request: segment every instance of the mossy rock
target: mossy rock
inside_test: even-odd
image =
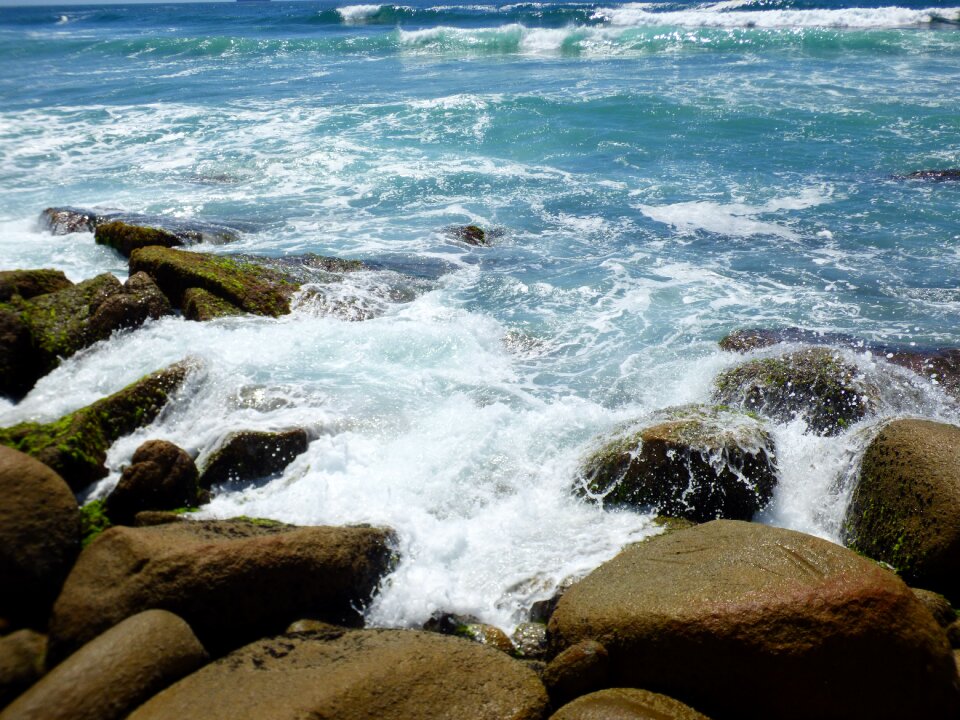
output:
[[[246,312],[273,317],[290,313],[290,298],[300,286],[277,271],[237,258],[152,246],[133,250],[129,265],[131,274],[140,271],[150,275],[175,306],[183,308],[185,292],[191,288],[201,288]]]
[[[189,288],[183,294],[182,312],[185,319],[196,321],[207,321],[223,317],[242,315],[243,311],[231,303],[202,288]]]
[[[95,241],[99,244],[109,245],[127,258],[136,249],[151,246],[175,247],[183,245],[183,241],[173,233],[157,228],[136,225],[118,220],[101,224],[96,227],[95,234]]]
[[[264,431],[242,431],[229,434],[209,458],[206,463],[200,479],[200,486],[204,488],[231,481],[246,481],[269,476],[281,471],[296,457],[306,451],[309,440],[305,430],[298,428],[276,432]]]
[[[781,422],[789,422],[801,416],[812,430],[819,435],[836,435],[863,418],[875,403],[874,395],[861,379],[857,368],[839,358],[836,353],[826,348],[810,348],[776,357],[751,360],[722,373],[714,380],[714,398],[717,402],[758,412]]]
[[[116,440],[154,421],[169,399],[182,385],[193,365],[185,361],[144,377],[121,390],[88,406],[75,411],[51,423],[24,422],[9,428],[0,429],[0,444],[15,448],[40,460],[60,474],[75,492],[109,474],[104,464],[108,450]]]
[[[8,302],[15,294],[25,299],[62,290],[74,284],[66,277],[62,271],[50,269],[35,269],[31,270],[20,270],[0,271],[0,302]]]
[[[80,507],[82,547],[86,547],[104,531],[113,526],[113,524],[107,515],[105,498],[104,499],[94,500]]]
[[[19,312],[8,304],[0,303],[0,395],[17,401],[27,394],[37,380],[37,368],[29,331]]]
[[[719,518],[749,519],[769,502],[777,481],[776,456],[772,439],[758,420],[749,415],[726,408],[694,405],[666,410],[652,417],[648,426],[639,430],[622,431],[586,459],[580,471],[582,481],[576,490],[580,495],[601,496],[605,505],[656,509],[659,513],[696,522]]]
[[[487,246],[489,243],[486,232],[481,227],[471,224],[470,225],[454,226],[447,229],[447,233],[451,236],[467,244],[475,246]]]
[[[897,420],[884,425],[865,450],[858,479],[845,517],[844,540],[852,548],[866,556],[893,566],[909,583],[943,594],[955,605],[960,605],[960,427],[926,420]]]

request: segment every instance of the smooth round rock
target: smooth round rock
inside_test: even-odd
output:
[[[564,706],[549,719],[552,720],[710,720],[706,716],[684,704],[667,696],[639,689],[627,688],[613,688],[585,695]]]
[[[25,628],[0,638],[0,710],[34,683],[43,675],[46,646],[46,636]]]

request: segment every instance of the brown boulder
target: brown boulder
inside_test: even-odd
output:
[[[205,664],[207,660],[206,652],[186,623],[177,616],[163,610],[148,610],[128,618],[88,643],[51,671],[0,714],[0,720],[121,720],[132,710],[164,688]]]
[[[90,318],[88,331],[90,336],[102,339],[109,337],[114,331],[139,327],[150,319],[156,319],[172,314],[173,310],[169,301],[146,273],[135,273],[123,284],[123,291],[107,298]]]
[[[50,625],[50,654],[59,659],[124,618],[147,608],[162,608],[178,614],[187,621],[207,648],[216,655],[259,637],[282,631],[291,621],[307,616],[344,624],[361,624],[360,610],[392,563],[391,532],[377,527],[295,527],[238,519],[229,521],[183,522],[138,528],[116,527],[104,532],[82,552],[55,605]]]
[[[15,294],[24,299],[28,299],[40,295],[55,292],[69,287],[74,284],[66,277],[62,271],[50,269],[37,269],[33,270],[20,270],[0,271],[0,302],[8,302]]]
[[[182,240],[172,233],[162,229],[132,224],[119,220],[99,224],[95,229],[95,241],[99,244],[103,244],[112,247],[125,257],[129,257],[133,250],[144,247],[152,246],[175,247],[183,244]]]
[[[46,636],[30,630],[21,630],[0,638],[0,710],[43,676],[46,647]]]
[[[575,698],[608,686],[610,681],[610,657],[605,647],[598,641],[587,639],[568,646],[549,662],[544,671],[542,677],[551,699],[555,705],[562,705]]]
[[[80,517],[75,497],[63,479],[46,465],[16,450],[0,446],[0,579],[0,615],[18,618],[31,623],[43,623],[80,549]]]
[[[591,638],[601,642],[609,653],[610,686],[639,687],[670,695],[710,714],[723,717],[792,719],[831,718],[850,720],[885,717],[955,718],[960,710],[960,687],[943,631],[900,578],[867,559],[832,543],[796,532],[745,522],[716,521],[635,544],[566,591],[550,621],[549,632],[554,652]]]
[[[299,720],[303,718],[406,720],[539,720],[545,716],[547,701],[543,686],[532,671],[502,653],[458,638],[411,630],[337,631],[307,635],[283,636],[253,643],[193,674],[152,699],[131,715],[129,720],[180,720],[186,716],[209,720]]]
[[[867,556],[891,564],[909,583],[944,594],[954,603],[960,604],[960,427],[924,420],[898,420],[886,424],[865,450],[858,479],[844,520],[847,544]]]
[[[200,480],[201,486],[205,488],[231,481],[245,481],[265,477],[281,471],[296,457],[306,451],[309,441],[305,430],[298,428],[279,432],[255,431],[242,431],[229,434],[208,459]]]
[[[613,688],[585,695],[564,706],[549,719],[552,720],[710,720],[707,717],[678,701],[666,696],[644,690],[629,688]]]
[[[164,440],[152,440],[144,443],[135,451],[131,463],[124,469],[116,486],[106,500],[106,512],[112,523],[120,525],[131,525],[138,512],[148,510],[171,510],[187,507],[195,507],[198,503],[198,471],[193,460],[185,451],[174,444]]]
[[[957,614],[953,609],[949,600],[941,594],[926,590],[915,588],[911,588],[912,592],[931,613],[939,625],[944,628],[949,627],[957,618]]]

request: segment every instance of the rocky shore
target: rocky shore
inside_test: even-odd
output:
[[[393,529],[367,526],[296,527],[264,519],[195,520],[190,516],[226,483],[250,483],[281,471],[315,439],[305,427],[262,431],[235,427],[203,462],[164,439],[141,444],[110,495],[79,508],[76,495],[107,474],[105,455],[115,441],[151,424],[166,408],[188,401],[203,364],[189,357],[51,423],[24,422],[0,431],[0,720],[40,719],[327,718],[511,718],[537,720],[743,718],[960,718],[960,456],[960,427],[922,418],[879,419],[885,390],[845,355],[859,340],[789,329],[741,329],[720,341],[724,351],[748,354],[714,379],[711,404],[670,408],[597,438],[568,487],[581,501],[660,514],[663,533],[631,546],[584,577],[569,580],[549,602],[536,604],[512,636],[473,617],[439,612],[420,629],[364,628],[364,609],[400,559]],[[0,271],[0,394],[16,402],[64,359],[92,344],[174,313],[201,323],[246,314],[278,318],[312,292],[321,311],[362,320],[372,308],[347,310],[322,291],[352,274],[392,273],[360,262],[312,255],[277,260],[183,249],[199,242],[230,242],[242,228],[52,207],[41,216],[52,233],[89,232],[130,260],[126,284],[107,274],[75,284],[49,269]],[[802,421],[812,435],[832,436],[857,428],[869,439],[857,460],[842,545],[749,521],[769,503],[778,482],[778,451],[770,423]],[[881,364],[953,394],[960,386],[954,350],[877,348]],[[394,272],[382,286],[399,301],[423,286]],[[470,226],[449,229],[453,240],[483,247],[494,234]]]

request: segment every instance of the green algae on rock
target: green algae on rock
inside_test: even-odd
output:
[[[193,287],[186,290],[183,295],[182,306],[182,312],[185,319],[202,322],[224,317],[238,316],[244,314],[242,310],[228,301],[202,288]]]
[[[30,270],[18,270],[0,271],[0,302],[8,302],[15,294],[24,299],[29,299],[36,296],[50,293],[65,289],[73,284],[62,271],[50,269],[34,269]]]
[[[728,408],[692,405],[669,409],[652,416],[646,428],[622,431],[586,459],[580,471],[583,480],[577,491],[580,495],[601,496],[605,505],[637,507],[653,506],[662,514],[699,522],[718,518],[749,519],[770,501],[777,479],[776,455],[771,437],[757,418]]]
[[[25,422],[11,427],[0,429],[0,444],[15,448],[40,460],[60,474],[75,492],[81,490],[92,482],[108,475],[104,463],[107,451],[116,440],[153,421],[159,414],[170,398],[182,385],[195,363],[184,361],[146,376],[113,394],[50,423]]]
[[[290,313],[290,298],[299,286],[281,273],[249,261],[237,258],[152,246],[132,251],[129,265],[131,274],[142,270],[149,274],[176,307],[183,307],[185,293],[191,288],[201,288],[246,312],[272,317]]]
[[[151,246],[174,247],[183,245],[183,241],[173,233],[159,228],[140,226],[118,220],[97,225],[95,232],[95,241],[99,244],[109,245],[127,258],[136,249]]]
[[[857,368],[841,359],[835,352],[827,348],[815,347],[775,357],[755,359],[739,365],[718,375],[714,382],[714,398],[717,402],[758,412],[781,422],[787,422],[802,416],[814,432],[821,435],[836,435],[865,416],[873,403],[872,394],[861,379]]]

